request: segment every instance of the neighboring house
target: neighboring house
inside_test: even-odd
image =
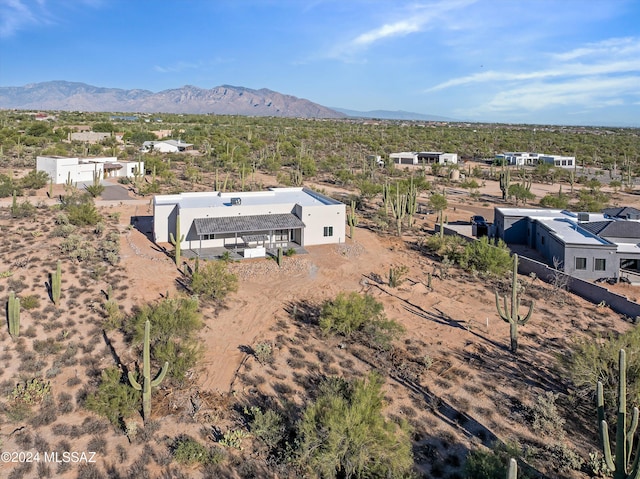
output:
[[[99,172],[101,178],[118,177],[134,177],[137,171],[144,172],[144,162],[138,162],[118,161],[116,157],[77,158],[54,156],[37,156],[37,170],[46,172],[55,184],[62,184],[70,180],[74,182],[89,182],[93,181],[94,173]]]
[[[497,154],[495,157],[495,162],[500,164],[505,163],[508,165],[521,166],[534,166],[541,163],[548,163],[560,168],[575,168],[575,157],[555,155],[551,155],[529,152],[507,152],[505,153]]]
[[[443,165],[448,164],[457,164],[458,160],[458,155],[454,153],[432,152],[401,152],[399,153],[391,153],[390,158],[395,164],[402,165],[414,165],[433,164],[435,163]]]
[[[551,164],[559,168],[573,168],[576,166],[575,161],[575,157],[568,156],[552,155],[539,155],[538,160],[539,163],[546,163]]]
[[[193,144],[186,143],[179,140],[164,140],[162,141],[145,141],[142,146],[141,151],[146,152],[154,151],[164,153],[174,153],[186,151],[193,149]]]
[[[156,195],[153,200],[154,212],[154,240],[158,243],[170,243],[170,234],[176,235],[176,225],[179,218],[181,234],[185,236],[181,244],[183,249],[189,249],[198,255],[207,255],[207,248],[228,248],[242,251],[245,257],[265,256],[267,248],[285,248],[345,242],[345,204],[306,188],[272,188],[267,191],[227,193],[215,192],[197,192],[172,195]]]
[[[509,244],[525,245],[533,249],[544,258],[550,266],[559,265],[564,272],[580,279],[593,280],[604,278],[617,278],[625,273],[636,275],[640,273],[640,221],[630,221],[622,219],[612,219],[608,215],[600,213],[574,213],[562,210],[512,208],[495,208],[495,235]]]
[[[73,132],[69,133],[69,141],[76,141],[85,142],[93,144],[98,143],[111,136],[111,133],[101,132],[86,131],[84,132]]]

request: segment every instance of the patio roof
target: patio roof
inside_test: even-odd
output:
[[[117,163],[105,163],[104,165],[104,169],[107,170],[114,170],[123,168],[123,166],[121,164]]]
[[[195,218],[194,221],[197,236],[211,234],[236,233],[258,232],[282,229],[296,229],[305,227],[304,223],[292,213],[285,214],[248,215],[244,216]]]

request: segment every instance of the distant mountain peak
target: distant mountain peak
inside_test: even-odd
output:
[[[137,112],[146,113],[163,112],[167,113],[204,114],[210,113],[255,116],[298,117],[305,118],[345,118],[344,114],[307,100],[265,89],[257,90],[227,85],[206,89],[191,85],[161,91],[156,93],[140,89],[129,90],[99,87],[77,82],[61,81],[40,82],[18,87],[0,87],[0,108],[7,109],[11,108],[30,110],[60,110]]]

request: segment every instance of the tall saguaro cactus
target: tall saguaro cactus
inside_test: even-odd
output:
[[[600,380],[597,384],[596,402],[600,441],[607,467],[614,473],[614,479],[640,479],[640,454],[637,450],[632,463],[634,438],[638,423],[639,411],[637,407],[633,407],[631,423],[627,430],[626,391],[626,351],[622,348],[619,352],[618,408],[616,428],[615,451],[615,456],[612,455],[607,423],[605,418],[603,386]]]
[[[170,241],[173,246],[174,244],[175,252],[174,256],[175,260],[175,264],[179,267],[181,258],[181,244],[184,239],[184,235],[181,235],[180,224],[180,215],[178,214],[176,218],[176,234],[170,233]]]
[[[517,463],[516,459],[512,458],[510,458],[509,465],[509,467],[507,471],[507,476],[506,474],[507,479],[517,479],[517,472],[518,470]]]
[[[411,227],[413,226],[413,218],[417,211],[417,188],[414,184],[413,177],[411,177],[409,189],[407,193],[407,202],[408,226]]]
[[[502,200],[506,200],[508,196],[508,192],[510,185],[510,170],[503,167],[501,174],[500,172],[499,183],[500,189],[502,193]]]
[[[61,261],[58,259],[57,264],[56,271],[51,274],[51,296],[53,301],[56,306],[59,305],[61,293]]]
[[[396,185],[396,198],[391,200],[390,205],[393,216],[396,220],[397,233],[400,237],[402,233],[402,222],[406,214],[407,208],[407,195],[400,195],[400,186],[398,182]]]
[[[510,348],[513,353],[517,352],[518,343],[517,342],[518,326],[524,326],[532,316],[535,302],[532,300],[527,313],[525,316],[519,315],[520,303],[520,293],[517,279],[518,271],[518,254],[513,254],[513,269],[511,299],[511,308],[509,309],[506,294],[503,298],[504,302],[504,310],[500,304],[500,298],[497,291],[495,292],[496,306],[500,317],[506,322],[510,323]]]
[[[20,328],[20,299],[15,297],[15,294],[12,290],[9,294],[7,309],[9,329],[9,333],[14,337],[18,337]]]
[[[355,201],[352,200],[350,206],[350,210],[347,214],[347,222],[350,228],[350,237],[353,241],[355,228],[358,224],[358,219],[357,215],[355,211],[356,205]]]
[[[168,362],[166,361],[155,379],[151,380],[150,369],[150,320],[145,321],[145,328],[143,344],[143,362],[142,383],[138,382],[131,371],[128,374],[129,381],[132,387],[138,391],[142,391],[143,401],[143,418],[145,422],[150,418],[151,412],[151,389],[160,385],[166,374],[168,369]]]

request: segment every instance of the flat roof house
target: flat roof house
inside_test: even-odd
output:
[[[141,151],[147,152],[152,151],[163,153],[174,153],[187,151],[193,149],[193,144],[186,143],[179,140],[163,140],[161,141],[145,141],[142,146]]]
[[[36,160],[36,165],[37,171],[42,171],[46,172],[55,184],[62,184],[69,180],[76,182],[89,182],[93,181],[93,174],[98,171],[102,178],[119,177],[134,177],[138,168],[144,173],[144,163],[140,162],[118,161],[116,157],[75,158],[56,156],[38,156]]]
[[[602,278],[619,278],[622,271],[637,275],[640,271],[640,221],[630,221],[623,219],[615,219],[603,213],[575,213],[563,210],[514,208],[495,208],[494,222],[496,235],[507,243],[525,245],[537,251],[552,266],[555,260],[561,264],[564,272],[578,278],[586,280],[594,280]]]
[[[402,152],[398,153],[391,153],[390,158],[395,164],[402,165],[413,165],[432,164],[436,163],[441,164],[457,164],[458,160],[458,155],[455,153],[431,152]]]
[[[552,155],[530,152],[506,152],[495,155],[495,162],[500,164],[505,163],[508,165],[521,166],[533,166],[542,163],[548,163],[560,168],[575,168],[575,157],[556,155]]]
[[[170,243],[170,233],[176,234],[176,226],[179,220],[181,234],[185,236],[180,246],[202,257],[209,248],[225,248],[243,252],[244,257],[255,257],[266,256],[266,249],[299,247],[345,242],[346,206],[340,202],[307,188],[271,188],[267,191],[226,193],[218,192],[197,192],[172,195],[156,195],[153,201],[154,213],[154,240],[158,243]]]

